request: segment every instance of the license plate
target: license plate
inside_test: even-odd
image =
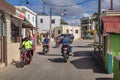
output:
[[[64,48],[64,50],[67,50],[67,48]]]

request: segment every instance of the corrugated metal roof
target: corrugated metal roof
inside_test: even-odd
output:
[[[113,33],[119,33],[120,35],[120,16],[103,16],[102,19],[104,27],[104,31],[106,32]]]

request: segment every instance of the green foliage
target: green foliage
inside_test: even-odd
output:
[[[68,25],[68,23],[61,19],[61,24],[64,25]]]

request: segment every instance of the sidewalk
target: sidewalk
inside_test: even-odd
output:
[[[42,46],[43,45],[36,45],[36,49],[34,53],[39,52]]]

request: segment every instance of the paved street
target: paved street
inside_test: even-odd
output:
[[[23,68],[18,67],[17,64],[12,64],[6,68],[0,69],[0,80],[112,80],[112,75],[106,74],[102,68],[100,66],[97,61],[93,56],[92,53],[93,53],[93,49],[92,45],[91,45],[93,41],[89,40],[82,40],[78,41],[74,41],[73,45],[72,43],[74,56],[73,57],[71,56],[68,63],[64,63],[63,61],[63,57],[62,57],[60,52],[60,48],[55,48],[54,45],[55,45],[52,41],[50,51],[47,55],[42,55],[42,50],[39,48],[37,48],[36,52],[33,57],[31,64],[27,65]]]

